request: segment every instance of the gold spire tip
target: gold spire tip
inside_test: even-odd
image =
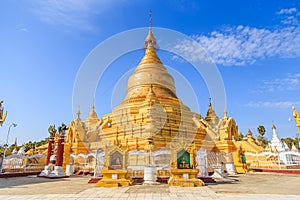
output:
[[[145,40],[144,48],[146,49],[150,47],[155,48],[157,49],[158,47],[157,43],[152,31],[152,10],[150,10],[149,21],[149,29],[148,34]]]
[[[152,9],[150,9],[149,23],[149,27],[152,31]]]

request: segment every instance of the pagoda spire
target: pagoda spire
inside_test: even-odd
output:
[[[152,9],[150,9],[149,20],[149,30],[150,28],[152,33]]]
[[[16,149],[17,147],[17,137],[16,136],[14,143]]]
[[[77,114],[77,118],[75,119],[81,120],[80,117],[81,112],[80,111],[80,105],[78,108],[78,112],[75,114]]]
[[[95,112],[95,104],[93,99],[92,110],[92,112]]]
[[[248,130],[247,137],[249,142],[253,142],[256,140],[254,140],[252,131],[249,129]]]
[[[273,120],[272,122],[272,129],[276,129],[276,125],[275,127]]]
[[[205,119],[207,121],[211,124],[215,124],[216,125],[219,121],[219,119],[214,110],[211,102],[211,98],[209,98],[209,103],[207,113]]]
[[[173,77],[171,76],[166,68],[161,61],[156,52],[157,47],[157,43],[153,33],[152,26],[152,12],[150,12],[150,15],[148,33],[144,41],[144,49],[145,53],[135,70],[133,74],[128,79],[127,91],[125,99],[131,101],[141,99],[141,97],[146,97],[147,94],[150,88],[150,84],[153,84],[153,92],[154,90],[157,98],[163,97],[166,98],[166,97],[177,98],[175,85]]]
[[[207,116],[209,116],[216,113],[215,112],[213,109],[212,102],[211,103],[211,98],[209,98],[208,103],[209,103],[208,106]]]
[[[228,118],[227,113],[226,107],[224,110],[224,114],[223,118],[226,119]],[[249,130],[250,130],[250,129],[249,128]]]
[[[145,53],[144,57],[142,59],[139,64],[139,66],[146,64],[162,64],[161,60],[159,58],[156,53],[156,49],[158,49],[158,46],[152,30],[152,11],[150,10],[149,28],[149,30],[144,43]]]
[[[85,121],[87,123],[91,124],[91,123],[93,124],[99,121],[97,114],[95,110],[94,100],[93,102],[91,112],[90,111],[89,115]]]
[[[158,47],[156,40],[156,39],[153,34],[152,29],[152,10],[150,10],[149,23],[149,29],[148,34],[145,40],[144,47],[145,49],[149,48],[153,48],[157,49]]]

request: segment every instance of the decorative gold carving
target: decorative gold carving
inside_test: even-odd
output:
[[[296,110],[294,106],[292,107],[293,111],[293,115],[295,119],[296,123],[297,128],[298,126],[298,131],[300,134],[300,116]]]
[[[4,109],[2,105],[3,104],[3,100],[1,101],[0,102],[0,126],[1,124],[1,127],[4,122],[7,116],[7,110],[4,114]]]

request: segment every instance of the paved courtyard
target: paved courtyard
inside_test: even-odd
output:
[[[62,199],[115,199],[123,200],[144,199],[176,199],[180,200],[199,199],[223,199],[223,200],[235,198],[244,199],[300,199],[300,175],[263,174],[259,173],[249,173],[231,176],[225,179],[217,180],[217,184],[212,184],[202,187],[189,188],[179,187],[168,187],[167,185],[149,186],[136,185],[131,187],[107,188],[103,188],[97,187],[93,184],[86,184],[90,177],[74,176],[63,179],[50,179],[38,178],[34,176],[13,178],[0,178],[0,199],[41,199],[45,200]]]

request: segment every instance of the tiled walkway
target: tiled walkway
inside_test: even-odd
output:
[[[70,178],[62,179],[46,179],[34,177],[4,178],[0,178],[0,200],[13,199],[27,200],[32,199],[51,200],[56,199],[60,200],[87,199],[99,199],[136,200],[145,199],[164,200],[171,199],[169,200],[216,199],[226,200],[229,199],[236,199],[240,200],[247,199],[258,199],[283,200],[300,199],[300,189],[299,175],[289,175],[257,174],[248,174],[246,175],[238,175],[221,181],[217,184],[201,187],[169,187],[165,184],[162,185],[148,186],[137,185],[128,187],[110,188],[95,187],[95,184],[87,184],[90,177],[86,177],[74,176]]]
[[[207,187],[184,188],[180,187],[154,186],[131,186],[133,187],[115,188],[97,188],[95,187],[88,189],[76,194],[47,194],[25,195],[0,195],[0,200],[21,199],[40,199],[45,200],[62,199],[67,200],[80,199],[84,199],[123,200],[138,200],[142,199],[151,200],[191,200],[214,199],[220,199],[222,200],[233,199],[233,198],[241,200],[246,199],[264,199],[281,200],[300,199],[300,195],[281,195],[259,194],[217,194]]]

